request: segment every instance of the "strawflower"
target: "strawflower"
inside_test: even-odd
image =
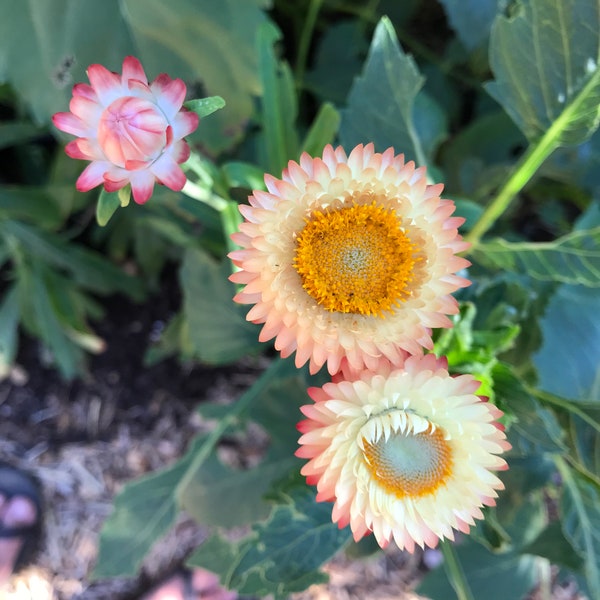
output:
[[[404,353],[419,354],[432,347],[431,328],[451,326],[447,315],[457,313],[457,304],[451,293],[471,282],[455,274],[470,263],[455,255],[468,247],[456,230],[465,219],[452,217],[454,202],[439,198],[443,185],[427,185],[425,168],[417,168],[391,149],[375,154],[373,144],[356,146],[348,156],[342,148],[325,147],[322,158],[313,158],[304,152],[298,163],[291,161],[280,179],[265,175],[266,191],[254,191],[247,204],[239,208],[245,218],[233,240],[243,248],[229,254],[239,269],[230,279],[246,287],[234,297],[237,302],[253,305],[246,319],[263,325],[259,340],[275,339],[275,346],[285,358],[296,351],[295,363],[299,367],[308,362],[313,373],[326,363],[331,375],[337,372],[344,357],[353,369],[373,368],[381,356],[398,365]]]
[[[86,70],[91,84],[79,83],[74,86],[69,112],[56,113],[52,118],[56,127],[79,138],[68,143],[64,151],[72,158],[92,161],[78,178],[76,186],[79,191],[87,191],[102,184],[107,192],[117,191],[130,183],[135,202],[143,204],[151,197],[155,181],[176,191],[183,189],[186,178],[179,165],[189,157],[190,149],[184,138],[198,127],[198,115],[181,108],[186,94],[186,86],[181,79],[173,79],[162,73],[150,85],[139,59],[129,56],[123,60],[122,75],[111,72],[99,64],[92,65]]]
[[[302,434],[297,455],[310,461],[301,469],[309,484],[318,486],[317,501],[334,501],[332,519],[342,527],[350,525],[355,541],[372,531],[381,548],[394,540],[398,547],[413,552],[415,545],[435,547],[440,538],[454,539],[454,529],[467,533],[475,520],[483,517],[481,507],[494,505],[498,490],[503,489],[503,484],[493,471],[507,468],[505,460],[497,456],[510,448],[501,425],[496,421],[502,414],[495,406],[475,394],[480,384],[470,375],[450,376],[446,361],[430,354],[423,357],[409,356],[400,370],[380,360],[379,373],[365,371],[351,379],[328,383],[321,388],[310,388],[309,393],[315,403],[301,408],[307,419],[299,423],[298,428]]]

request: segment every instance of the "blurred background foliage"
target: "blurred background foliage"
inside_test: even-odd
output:
[[[235,289],[228,281],[227,207],[263,185],[263,172],[276,175],[304,150],[317,155],[327,143],[340,143],[347,149],[372,140],[379,152],[390,146],[429,169],[431,179],[445,182],[445,196],[454,199],[473,240],[471,277],[475,283],[460,294],[461,308],[453,329],[437,334],[436,352],[448,355],[451,371],[476,373],[488,395],[505,411],[511,450],[504,494],[468,540],[445,551],[445,562],[459,561],[473,599],[519,598],[549,577],[550,561],[592,597],[600,588],[600,322],[598,318],[600,277],[600,136],[597,132],[600,93],[598,4],[593,0],[369,0],[104,0],[44,0],[37,2],[0,1],[0,62],[0,376],[6,376],[17,359],[22,335],[38,338],[58,372],[70,379],[85,373],[88,353],[111,351],[94,331],[94,323],[106,318],[104,297],[124,295],[142,304],[163,292],[164,270],[177,270],[181,304],[157,342],[145,349],[148,367],[170,355],[211,365],[229,364],[246,355],[264,353],[257,327],[244,321],[245,310],[230,301]],[[277,359],[256,384],[226,412],[205,404],[198,410],[219,423],[215,433],[199,439],[176,466],[126,486],[103,533],[96,577],[132,574],[150,547],[173,523],[180,507],[217,530],[189,561],[218,571],[224,583],[245,593],[281,597],[323,579],[317,568],[350,540],[331,523],[329,505],[319,505],[297,476],[295,423],[312,377]],[[197,152],[186,166],[190,182],[184,194],[158,188],[148,204],[117,209],[102,228],[96,222],[97,191],[77,193],[73,184],[84,165],[63,155],[64,136],[49,126],[52,113],[67,109],[72,84],[86,80],[86,66],[98,62],[116,71],[127,54],[139,57],[151,80],[161,71],[186,80],[189,98],[219,95],[227,106],[205,119],[189,140]],[[271,436],[270,450],[257,468],[233,473],[212,451],[224,431],[243,431],[249,421],[259,423]],[[516,188],[517,198],[484,236],[472,232],[492,200],[536,156],[541,157]],[[443,568],[426,576],[419,591],[433,598],[467,597]],[[221,536],[218,529],[252,523],[251,534],[234,544]],[[242,512],[230,504],[238,489],[255,491]]]

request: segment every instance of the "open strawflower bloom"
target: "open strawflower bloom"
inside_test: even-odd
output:
[[[142,205],[151,197],[155,182],[179,192],[185,184],[186,178],[180,166],[189,157],[190,149],[184,138],[198,127],[199,116],[182,108],[186,93],[186,86],[181,79],[173,79],[162,73],[150,85],[141,63],[134,56],[124,58],[121,76],[98,64],[91,65],[87,71],[91,85],[79,83],[74,86],[69,112],[56,113],[52,120],[58,129],[78,137],[67,145],[65,151],[72,158],[92,161],[78,178],[76,186],[79,191],[87,191],[102,184],[107,192],[115,192],[130,183],[134,201]]]
[[[301,469],[309,484],[317,484],[317,501],[334,501],[332,519],[342,527],[349,525],[356,541],[371,531],[382,548],[393,539],[400,549],[414,550],[415,545],[435,547],[441,538],[454,539],[454,529],[467,533],[474,520],[483,518],[481,506],[492,505],[503,484],[493,471],[507,468],[506,462],[497,455],[511,448],[497,419],[503,414],[495,406],[475,394],[480,383],[470,375],[450,376],[445,360],[430,355],[408,357],[400,370],[383,359],[376,372],[366,371],[347,378],[342,374],[320,388],[308,389],[315,403],[301,408],[307,419],[299,423],[298,428],[302,434],[297,455],[310,461]]]
[[[322,158],[302,154],[299,163],[291,161],[280,179],[265,175],[266,191],[254,191],[249,204],[239,207],[246,220],[232,239],[243,248],[229,254],[240,270],[232,275],[232,281],[246,286],[235,298],[239,303],[254,304],[246,319],[264,325],[260,335],[261,342],[275,338],[275,346],[284,358],[296,352],[295,364],[299,367],[308,361],[313,374],[326,364],[331,375],[337,372],[344,357],[353,369],[374,368],[382,356],[399,365],[405,352],[416,355],[432,347],[431,328],[451,326],[447,315],[457,313],[457,302],[450,294],[470,282],[455,274],[470,263],[456,254],[468,248],[457,231],[464,219],[453,216],[454,202],[439,198],[443,185],[428,185],[425,168],[418,169],[391,148],[382,153],[376,153],[372,144],[356,146],[348,156],[342,148],[325,147]]]

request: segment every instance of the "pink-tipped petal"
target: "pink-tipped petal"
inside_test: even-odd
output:
[[[146,170],[142,171],[133,172],[130,179],[133,198],[137,204],[143,204],[147,202],[151,196],[153,192],[155,182],[154,178],[150,172]]]
[[[76,185],[76,189],[83,192],[88,191],[101,184],[104,182],[104,173],[110,168],[110,164],[106,162],[94,161],[86,167],[77,180]]]
[[[151,169],[159,183],[175,191],[180,191],[184,186],[186,182],[186,178],[184,173],[175,161],[169,156],[165,154],[152,165]]]
[[[88,76],[92,87],[97,94],[101,103],[105,106],[114,100],[121,92],[122,88],[121,83],[121,79],[117,74],[110,71],[100,64],[93,64],[87,69]]]
[[[122,83],[126,84],[130,80],[136,80],[145,84],[148,84],[148,80],[144,70],[139,60],[132,56],[126,56],[123,62],[122,71]]]
[[[184,83],[181,79],[175,79],[161,86],[161,93],[157,97],[158,103],[168,119],[172,120],[181,108],[186,94],[186,87]]]
[[[61,112],[53,115],[52,120],[54,124],[58,129],[67,133],[81,137],[87,133],[88,129],[86,123],[81,119],[75,115],[69,112]]]

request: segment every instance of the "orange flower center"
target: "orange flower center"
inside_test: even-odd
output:
[[[332,312],[336,312],[383,316],[384,311],[389,311],[410,296],[409,284],[413,275],[413,268],[416,261],[413,245],[403,229],[400,217],[393,210],[384,208],[374,202],[370,204],[358,204],[331,211],[314,211],[298,236],[294,265],[301,278],[304,289],[320,305]]]
[[[384,436],[374,443],[370,443],[365,438],[363,453],[372,476],[384,487],[387,492],[395,494],[399,498],[416,498],[431,494],[443,485],[452,471],[452,449],[444,437],[443,431],[438,428],[432,431],[431,425],[427,431],[418,434],[406,433],[395,433],[386,440]]]

